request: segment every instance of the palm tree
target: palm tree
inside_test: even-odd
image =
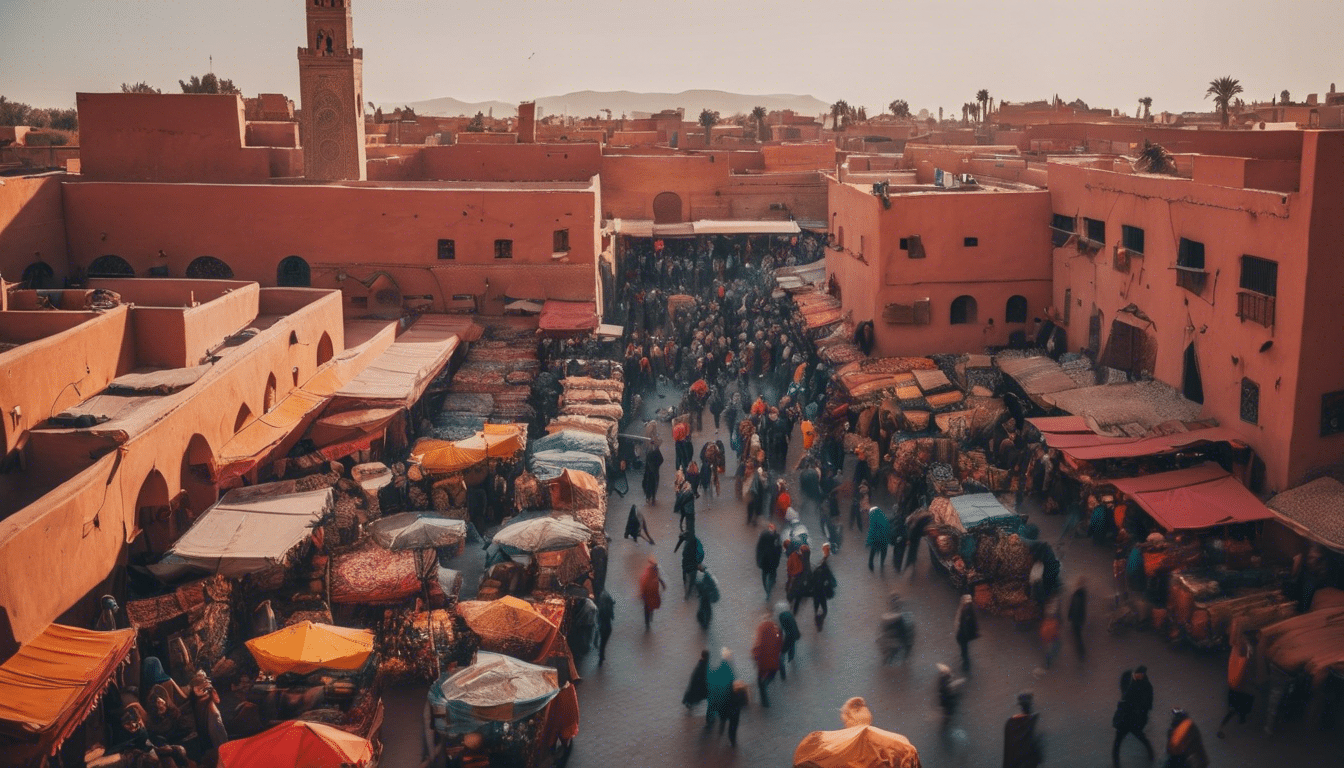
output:
[[[1206,92],[1206,98],[1213,95],[1215,103],[1221,114],[1222,127],[1226,127],[1229,122],[1229,109],[1235,96],[1244,91],[1238,80],[1225,76],[1211,81]]]
[[[988,89],[981,89],[977,92],[976,99],[980,106],[979,114],[983,115],[983,119],[988,123],[989,115],[989,101],[990,97]]]
[[[705,140],[706,146],[710,146],[712,127],[719,123],[720,117],[718,112],[710,110],[706,108],[700,114],[698,122],[705,130]]]
[[[847,116],[850,112],[850,107],[845,100],[841,99],[832,104],[830,108],[830,112],[833,122],[833,131],[841,131],[841,118]]]
[[[768,127],[766,126],[767,110],[762,106],[755,106],[751,111],[750,116],[756,126],[757,137],[758,141],[763,142],[768,141],[770,137]]]
[[[1142,119],[1146,120],[1150,120],[1150,110],[1153,100],[1151,96],[1146,96],[1139,99],[1139,102],[1143,109]]]
[[[896,117],[902,119],[908,119],[910,116],[910,109],[908,103],[904,100],[897,99],[890,103],[888,107],[892,114]]]
[[[1280,93],[1280,103],[1285,106],[1291,104],[1290,94],[1289,90],[1285,89]]]

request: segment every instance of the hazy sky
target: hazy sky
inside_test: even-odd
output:
[[[982,87],[998,99],[1081,98],[1094,107],[1117,107],[1132,112],[1139,96],[1153,96],[1155,112],[1213,108],[1202,96],[1209,80],[1226,74],[1240,79],[1249,102],[1289,89],[1297,99],[1344,79],[1338,34],[1344,15],[1342,0],[1043,0],[1013,3],[982,0],[770,0],[681,0],[675,3],[646,0],[353,0],[355,41],[364,51],[365,98],[382,104],[442,97],[513,102],[579,90],[679,91],[704,87],[752,94],[808,93],[828,102],[841,98],[878,112],[895,98],[905,98],[914,109],[958,111]],[[298,98],[296,50],[304,39],[303,0],[0,0],[0,94],[38,106],[72,106],[75,91],[116,91],[122,82],[142,81],[175,92],[177,80],[205,72],[212,55],[216,74],[233,79],[246,95],[276,91]]]

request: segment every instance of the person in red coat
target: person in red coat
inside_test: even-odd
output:
[[[656,558],[651,556],[639,582],[641,599],[644,605],[644,610],[646,630],[651,626],[651,621],[654,611],[661,607],[661,593],[667,587],[661,576]]]
[[[766,687],[780,671],[783,646],[783,635],[781,629],[771,616],[767,616],[758,625],[752,653],[758,672],[758,688],[760,692],[762,705],[768,707],[769,703]]]

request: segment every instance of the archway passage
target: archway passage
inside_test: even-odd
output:
[[[55,287],[54,270],[44,262],[39,261],[31,264],[23,271],[21,279],[24,286],[29,289],[49,289]]]
[[[334,345],[328,333],[324,332],[321,337],[316,352],[316,363],[318,367],[323,365],[332,359],[334,352]]]
[[[137,526],[140,532],[136,549],[151,556],[161,555],[169,549],[180,534],[175,521],[165,478],[158,470],[152,470],[142,483],[135,505]]]
[[[311,283],[311,272],[309,264],[299,256],[289,256],[279,262],[277,269],[277,285],[281,287],[309,287]]]
[[[664,192],[657,195],[653,200],[654,224],[666,224],[679,223],[683,222],[682,202],[680,196],[671,192]]]
[[[182,459],[180,474],[182,488],[187,495],[187,518],[194,519],[217,500],[217,492],[213,476],[215,462],[213,452],[207,440],[201,434],[194,434],[189,442]]]
[[[1005,323],[1025,323],[1027,320],[1028,308],[1028,303],[1025,297],[1018,295],[1014,295],[1008,299],[1005,310]]]
[[[950,310],[950,324],[969,324],[977,322],[977,304],[975,299],[968,295],[962,295],[953,300]]]
[[[203,256],[191,261],[186,270],[186,277],[194,279],[230,279],[234,278],[234,272],[228,264],[217,258],[209,256]]]
[[[86,275],[91,278],[112,278],[135,277],[135,272],[133,268],[126,260],[119,256],[110,254],[99,257],[89,264]]]

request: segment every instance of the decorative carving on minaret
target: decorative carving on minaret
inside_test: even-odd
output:
[[[299,49],[301,113],[300,121],[306,179],[321,181],[366,180],[364,119],[362,84],[362,50],[353,46],[352,17],[349,0],[306,0],[307,46]]]

